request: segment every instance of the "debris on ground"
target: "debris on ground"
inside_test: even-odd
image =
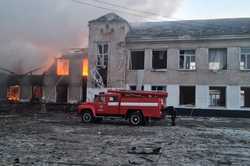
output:
[[[13,165],[27,166],[42,165],[74,165],[107,166],[119,165],[124,166],[138,165],[147,166],[158,165],[156,166],[177,165],[183,166],[198,165],[249,165],[250,161],[250,145],[249,141],[250,135],[250,119],[216,118],[178,117],[177,122],[177,126],[171,127],[171,120],[167,119],[163,121],[155,123],[150,126],[131,127],[126,121],[115,120],[115,121],[104,120],[98,123],[84,124],[80,122],[80,118],[71,113],[56,111],[43,113],[31,111],[28,113],[24,113],[11,111],[7,114],[1,114],[0,119],[0,165],[6,166]]]

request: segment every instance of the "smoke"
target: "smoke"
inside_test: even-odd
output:
[[[0,5],[0,66],[19,73],[23,73],[34,68],[45,65],[52,62],[55,57],[60,56],[62,51],[70,48],[83,47],[87,47],[88,39],[88,21],[96,18],[108,12],[103,10],[81,5],[74,3],[70,0],[1,0]],[[129,7],[133,3],[133,9],[156,12],[166,16],[171,16],[178,7],[179,3],[183,0],[171,1],[173,0],[140,0],[136,1],[128,0],[123,1],[119,1],[120,5],[125,5]],[[121,14],[121,16],[130,21],[135,21],[140,19],[125,14]],[[119,3],[115,0],[109,1],[105,0],[110,3]]]

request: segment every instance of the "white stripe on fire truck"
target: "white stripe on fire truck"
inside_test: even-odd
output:
[[[118,106],[119,104],[119,102],[108,102],[108,106]]]
[[[143,106],[147,107],[145,106],[150,107],[154,107],[158,106],[158,103],[142,103],[128,102],[123,102],[122,101],[121,106]],[[108,102],[108,106],[118,106],[119,104],[119,102]]]
[[[121,102],[121,106],[141,106],[150,107],[154,107],[158,106],[158,103],[142,103],[128,102]]]

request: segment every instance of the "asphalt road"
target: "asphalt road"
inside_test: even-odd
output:
[[[159,122],[154,123],[149,126],[132,127],[126,121],[116,120],[106,120],[97,124],[84,124],[80,122],[80,119],[73,114],[60,112],[40,113],[33,112],[25,113],[12,113],[8,114],[0,114],[0,165],[6,166],[13,165],[55,166],[60,165],[64,166],[73,165],[77,166],[82,165],[91,165],[110,166],[115,165],[119,166],[140,165],[160,165],[164,166],[169,165],[203,165],[250,165],[250,119],[216,118],[177,117],[177,126],[171,127],[169,119]],[[153,154],[137,154],[137,152],[145,151],[159,147],[159,153]],[[132,147],[137,150],[136,153],[129,153]]]

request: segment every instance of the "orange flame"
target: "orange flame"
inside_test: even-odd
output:
[[[57,60],[57,75],[60,76],[65,76],[69,75],[69,61],[68,59],[60,58],[58,59]]]
[[[10,101],[20,101],[20,86],[16,85],[17,86],[12,86],[8,87],[7,94],[7,99]]]
[[[83,61],[82,72],[82,76],[86,76],[87,77],[89,73],[89,63],[87,58],[84,58]]]

